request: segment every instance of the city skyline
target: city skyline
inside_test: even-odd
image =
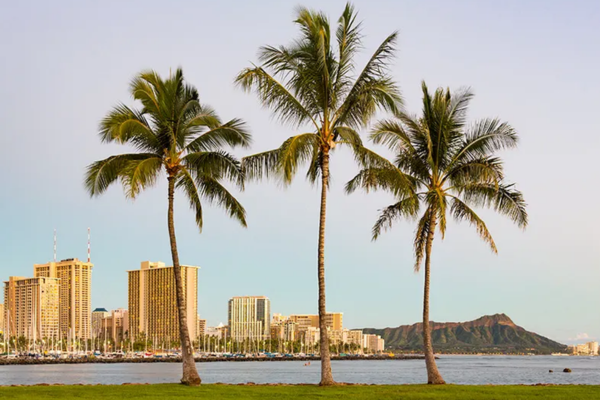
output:
[[[531,226],[524,234],[501,219],[483,212],[500,250],[498,256],[491,255],[468,226],[448,225],[452,234],[433,251],[436,264],[432,285],[433,321],[467,321],[487,314],[506,313],[523,327],[565,343],[584,337],[600,338],[600,322],[595,318],[599,277],[595,206],[586,202],[567,216],[548,176],[567,183],[565,191],[595,199],[598,190],[586,183],[594,179],[591,153],[600,143],[589,120],[600,81],[590,66],[598,65],[598,54],[587,52],[599,39],[593,23],[600,10],[596,3],[573,2],[569,7],[539,2],[488,4],[473,2],[390,5],[384,16],[364,1],[355,2],[367,34],[366,49],[394,30],[399,29],[401,38],[393,73],[402,88],[408,110],[418,112],[418,83],[420,79],[453,88],[469,85],[475,90],[473,117],[498,115],[514,124],[523,139],[519,150],[506,155],[507,176],[517,181],[531,207]],[[134,51],[118,42],[122,37],[135,36],[139,26],[135,21],[107,35],[104,24],[89,19],[89,10],[77,5],[64,8],[64,27],[47,18],[58,11],[43,3],[32,9],[17,3],[3,17],[0,33],[15,39],[6,44],[5,56],[13,62],[0,66],[3,87],[14,96],[0,107],[0,118],[4,123],[7,157],[0,161],[7,171],[27,156],[34,161],[19,172],[35,183],[25,186],[23,176],[2,177],[6,195],[0,201],[4,223],[1,229],[0,278],[31,275],[31,264],[52,259],[52,230],[58,229],[58,254],[85,259],[87,226],[91,226],[94,269],[92,305],[112,309],[126,306],[127,279],[116,279],[143,259],[170,260],[165,224],[164,185],[143,194],[134,204],[123,199],[119,189],[111,189],[102,201],[90,200],[83,190],[82,175],[87,163],[113,153],[110,147],[97,144],[97,123],[118,99],[127,102],[126,83],[141,69],[154,68],[164,74],[181,64],[189,80],[199,87],[201,98],[228,117],[239,116],[247,120],[257,140],[252,149],[270,148],[293,131],[270,120],[268,113],[231,84],[237,71],[255,58],[255,48],[266,43],[284,43],[294,36],[291,4],[271,4],[268,18],[245,5],[207,4],[204,11],[217,15],[233,11],[232,21],[247,33],[231,37],[212,21],[206,21],[199,36],[209,36],[209,31],[222,33],[218,44],[187,39],[165,52],[143,43]],[[177,203],[176,222],[181,259],[203,267],[199,283],[199,313],[212,325],[226,321],[226,300],[251,286],[253,293],[265,293],[283,314],[316,312],[315,229],[317,192],[299,177],[286,192],[271,186],[249,184],[239,198],[248,211],[249,229],[242,230],[216,209],[207,210],[205,231],[199,236],[184,200]],[[326,254],[328,309],[344,309],[349,327],[395,327],[419,321],[422,276],[412,273],[411,226],[402,223],[375,243],[370,243],[370,229],[378,210],[390,200],[384,194],[344,196],[343,183],[357,171],[348,153],[334,163]],[[196,45],[217,54],[222,48],[235,47],[217,67],[188,51]],[[307,1],[306,5],[336,17],[344,3]],[[570,177],[555,159],[582,164],[583,175]],[[434,39],[450,28],[456,29],[452,51]],[[25,127],[19,121],[27,120],[29,105],[40,108],[40,117]],[[571,30],[554,30],[557,15],[561,21],[579,21]],[[199,6],[188,2],[189,15],[181,18],[192,25]],[[134,15],[135,5],[119,5],[123,18]],[[52,192],[68,188],[68,195],[40,198],[39,194]],[[33,139],[26,151],[18,138],[28,135]],[[576,132],[585,147],[564,138]],[[109,20],[106,9],[95,9],[101,21]],[[578,80],[566,73],[577,67]],[[549,170],[542,177],[536,164]],[[63,112],[73,107],[76,117]]]
[[[44,277],[51,273],[56,275],[53,265],[61,265],[82,264],[93,266],[91,262],[83,262],[76,258],[68,258],[43,264],[34,264],[34,275],[38,275]],[[93,337],[94,316],[94,312],[104,310],[110,318],[113,312],[125,311],[126,313],[130,310],[122,305],[108,307],[103,304],[93,304],[91,306],[88,333],[85,334]],[[199,318],[204,315],[199,312],[201,308],[199,298],[200,284],[200,277],[197,272],[194,279],[197,283],[196,288],[196,307],[189,310],[190,317],[197,310],[199,313],[194,318],[190,318],[188,324],[191,327],[190,332],[199,330]],[[579,335],[565,339],[553,338],[544,332],[535,332],[556,340],[561,343],[569,345],[575,345],[579,344],[583,341],[592,341],[597,340],[597,337],[584,334]],[[318,324],[318,313],[302,313],[292,312],[284,313],[270,311],[270,315],[274,319],[278,316],[286,315],[297,318],[316,318],[316,322],[311,320],[309,323],[316,327]],[[228,311],[226,310],[224,316],[208,320],[203,317],[202,324],[205,328],[221,326],[229,326],[228,321]],[[173,267],[166,267],[164,262],[159,261],[155,262],[147,261],[141,261],[142,269],[138,270],[130,270],[124,271],[125,274],[139,272],[145,269],[152,269],[156,268],[169,269]],[[227,303],[230,304],[231,300],[235,298],[264,298],[269,302],[268,309],[270,310],[270,300],[268,296],[261,296],[235,295],[230,297]],[[38,277],[26,277],[11,275],[5,279],[7,285],[9,280],[20,281],[34,280]],[[383,328],[394,327],[406,324],[399,324],[400,325],[376,326],[354,326],[350,328],[352,330],[370,328]],[[333,313],[328,311],[326,315],[330,318],[334,315],[339,315],[336,324],[342,325],[342,317],[343,313]],[[185,264],[181,264],[182,268],[192,268],[199,271],[201,267],[191,267]],[[3,315],[7,311],[5,303],[1,303]],[[415,321],[406,323],[410,325],[419,321]],[[128,307],[131,301],[125,303]],[[176,319],[175,313],[171,318]],[[434,321],[437,322],[451,322],[449,321]],[[204,308],[210,309],[208,304]],[[295,323],[304,323],[294,320]],[[6,320],[2,321],[6,326]],[[7,298],[5,293],[3,299]],[[468,320],[457,321],[459,322],[468,321]],[[111,310],[111,313],[105,310]],[[131,297],[128,293],[127,297]]]

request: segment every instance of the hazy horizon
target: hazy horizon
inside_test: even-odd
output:
[[[287,45],[298,35],[293,20],[297,4],[325,11],[333,26],[343,9],[345,1],[265,1],[258,3],[178,1],[167,4],[155,0],[125,2],[4,2],[0,7],[0,50],[5,61],[0,65],[2,170],[0,279],[33,275],[33,264],[52,261],[53,229],[58,230],[58,258],[86,258],[88,226],[92,231],[92,308],[127,308],[127,270],[139,268],[141,260],[171,262],[166,222],[166,179],[131,202],[116,185],[100,198],[90,199],[83,186],[84,168],[93,161],[127,151],[127,147],[102,144],[97,134],[99,121],[118,102],[135,105],[128,92],[129,81],[141,70],[153,69],[164,75],[181,65],[188,82],[198,87],[202,102],[213,106],[224,120],[239,117],[248,122],[255,142],[250,150],[233,152],[238,156],[273,148],[298,131],[282,125],[256,99],[233,85],[236,73],[255,62],[260,45]],[[599,299],[598,190],[593,154],[600,146],[600,135],[593,121],[600,85],[598,52],[600,3],[589,1],[420,2],[370,1],[353,1],[363,22],[364,47],[357,59],[359,70],[384,38],[397,29],[400,33],[392,74],[401,88],[407,110],[420,113],[420,81],[425,80],[429,87],[471,87],[475,93],[468,120],[495,116],[512,124],[521,135],[519,149],[503,153],[508,181],[515,181],[529,205],[530,224],[525,231],[490,211],[481,211],[500,251],[494,256],[469,225],[449,223],[446,240],[435,239],[432,262],[431,320],[443,322],[465,321],[505,312],[517,325],[564,343],[600,337]],[[176,198],[175,220],[181,264],[199,265],[199,313],[212,326],[227,320],[227,301],[231,296],[264,295],[271,299],[271,313],[317,313],[316,257],[319,191],[305,180],[303,170],[285,191],[273,182],[249,183],[243,194],[228,185],[247,209],[249,229],[243,229],[218,208],[206,205],[204,232],[199,234],[185,198]],[[384,328],[420,322],[422,313],[422,274],[413,273],[413,222],[401,221],[374,243],[369,236],[379,210],[394,201],[385,193],[344,195],[343,186],[358,170],[349,152],[339,151],[332,156],[332,182],[329,196],[326,252],[327,310],[343,313],[346,328]]]

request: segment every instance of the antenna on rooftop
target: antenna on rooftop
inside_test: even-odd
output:
[[[90,263],[91,259],[91,247],[90,240],[91,236],[90,232],[90,228],[88,226],[88,247],[87,249],[88,253],[88,257],[87,262]]]
[[[54,230],[54,240],[53,257],[53,261],[56,262],[57,260],[57,233],[55,228]]]

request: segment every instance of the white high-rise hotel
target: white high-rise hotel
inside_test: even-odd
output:
[[[270,300],[264,296],[244,296],[240,297],[234,297],[229,300],[228,307],[228,321],[231,338],[235,341],[242,341],[247,339],[254,340],[267,340],[270,336]]]

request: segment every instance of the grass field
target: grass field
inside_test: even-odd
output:
[[[434,400],[453,399],[467,400],[474,399],[522,400],[531,399],[558,399],[579,400],[600,399],[600,386],[469,386],[451,385],[431,387],[426,385],[374,386],[343,386],[323,388],[314,385],[292,386],[243,386],[207,384],[196,389],[174,384],[162,384],[160,385],[111,386],[48,386],[0,387],[0,399],[100,399],[104,400],[141,399],[147,400],[158,399],[231,399],[239,400],[248,399],[397,399],[415,400],[436,399]]]

